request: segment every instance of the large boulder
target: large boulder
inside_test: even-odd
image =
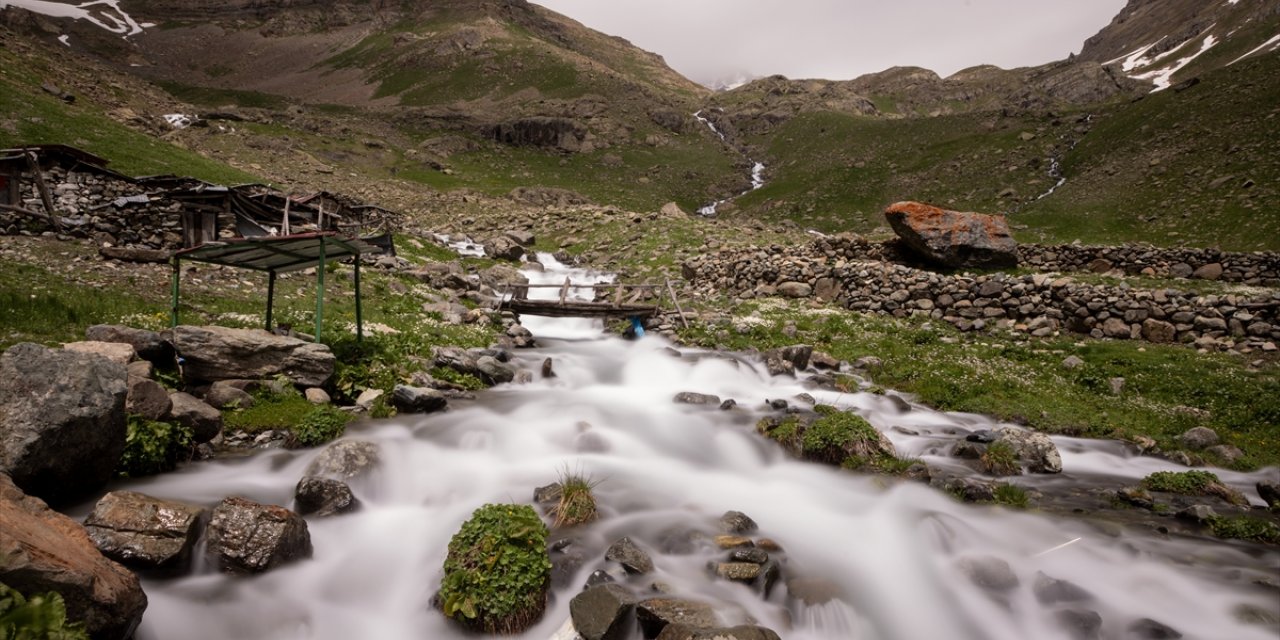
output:
[[[124,343],[90,341],[69,342],[63,345],[64,350],[80,353],[95,354],[115,362],[126,365],[137,359],[137,353],[131,345]]]
[[[1049,437],[1042,433],[1010,427],[1004,427],[997,430],[999,436],[996,442],[1005,442],[1012,448],[1020,461],[1028,465],[1029,470],[1034,473],[1056,474],[1062,472],[1062,460],[1059,450]]]
[[[0,473],[0,522],[4,526],[0,538],[0,582],[26,595],[55,591],[64,598],[69,620],[83,622],[94,639],[114,640],[129,638],[140,621],[148,602],[136,575],[102,555],[81,526],[73,520],[52,510],[40,499],[23,494],[5,474]]]
[[[172,409],[172,403],[168,390],[152,379],[130,376],[127,381],[129,386],[126,398],[126,409],[127,413],[144,417],[149,420],[156,421],[162,420],[169,415]]]
[[[676,624],[692,629],[711,629],[720,625],[712,605],[699,601],[665,597],[646,599],[636,605],[637,618],[645,638],[655,638],[669,625]]]
[[[172,367],[174,362],[174,347],[161,333],[118,325],[93,325],[86,330],[86,340],[93,341],[115,343],[126,343],[131,345],[139,358],[149,361],[161,368]]]
[[[297,512],[302,516],[313,515],[321,517],[351,512],[359,507],[359,502],[345,482],[336,479],[308,476],[301,479],[295,489],[295,504]]]
[[[920,202],[897,202],[885,209],[885,217],[895,232],[909,248],[927,260],[952,268],[988,268],[1015,267],[1018,261],[1017,247],[1004,216],[950,211]]]
[[[444,410],[447,405],[447,400],[441,392],[434,389],[399,384],[394,387],[391,398],[391,403],[400,413],[429,413]]]
[[[576,595],[570,602],[570,615],[575,629],[584,640],[620,640],[629,637],[631,615],[636,601],[628,589],[620,585],[611,583],[591,587]]]
[[[379,460],[379,448],[376,443],[357,440],[343,440],[329,445],[307,466],[304,476],[345,480],[360,476],[375,468]]]
[[[517,262],[521,260],[525,254],[525,249],[515,240],[506,236],[498,236],[486,242],[484,246],[486,257],[503,260],[515,261]]]
[[[96,355],[53,349],[22,342],[0,355],[0,473],[6,473],[26,492],[52,502],[63,502],[93,491],[111,479],[125,446],[126,424],[127,371],[124,365]]]
[[[328,346],[254,329],[236,329],[212,326],[178,326],[173,331],[173,343],[179,356],[184,381],[191,382],[245,379],[270,379],[282,375],[300,386],[322,386],[334,373],[335,358]]]
[[[207,532],[209,555],[215,559],[219,568],[225,572],[245,574],[260,573],[291,561],[311,557],[312,546],[306,521],[299,515],[283,507],[262,504],[240,497],[227,497],[215,508]]]
[[[199,536],[207,511],[201,507],[161,499],[130,491],[114,491],[103,496],[86,519],[84,526],[90,538],[102,553],[116,561],[136,569],[157,570],[169,573],[180,573],[188,569],[193,549]]]

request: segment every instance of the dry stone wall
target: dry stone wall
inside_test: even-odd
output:
[[[176,249],[181,247],[181,202],[157,196],[150,197],[147,202],[133,202],[118,206],[112,205],[117,199],[145,194],[141,186],[111,176],[56,167],[43,172],[57,214],[61,219],[63,235],[94,240],[98,245],[122,246],[151,249]],[[53,231],[45,220],[11,212],[0,212],[0,235],[34,235]],[[21,207],[37,213],[46,213],[42,198],[33,180],[24,175]]]
[[[1200,348],[1274,351],[1280,339],[1280,292],[1260,290],[1249,294],[1200,295],[1171,288],[1147,290],[1080,282],[1068,276],[1046,273],[1015,275],[1002,273],[977,275],[939,273],[883,260],[892,248],[854,238],[824,238],[804,247],[772,247],[731,250],[700,257],[684,265],[684,275],[696,287],[724,291],[741,297],[780,296],[832,301],[853,310],[897,316],[923,315],[950,323],[964,331],[996,327],[1015,328],[1039,337],[1067,331],[1101,337],[1195,344]],[[1218,252],[1201,255],[1248,280],[1275,282],[1276,254],[1226,254]],[[1159,265],[1185,263],[1190,254],[1178,252],[1156,259],[1159,250],[1147,248],[1124,249],[1112,254],[1117,260],[1146,261],[1153,270]],[[1082,260],[1089,252],[1063,252],[1067,260]]]

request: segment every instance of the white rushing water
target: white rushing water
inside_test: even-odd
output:
[[[761,188],[765,185],[764,172],[766,168],[764,164],[748,158],[748,161],[753,163],[750,175],[751,188],[740,193],[737,197]],[[702,110],[693,114],[696,119],[710,129],[722,142],[727,144],[727,138],[710,120],[702,115]],[[734,198],[725,198],[711,203],[698,209],[699,214],[705,216],[714,216],[719,206]]]
[[[468,639],[430,606],[449,539],[474,509],[487,502],[529,503],[533,488],[553,482],[565,467],[595,477],[603,518],[571,533],[586,561],[554,595],[545,618],[520,638],[545,640],[561,629],[569,604],[610,543],[626,534],[653,553],[657,572],[631,583],[641,593],[660,580],[679,595],[716,602],[726,624],[755,620],[790,640],[1011,640],[1071,638],[1056,618],[1061,608],[1099,612],[1105,638],[1124,638],[1133,621],[1149,617],[1202,640],[1274,640],[1274,630],[1240,623],[1232,611],[1243,603],[1275,611],[1276,601],[1250,584],[1280,571],[1280,555],[1215,544],[1149,538],[1046,516],[963,504],[921,484],[895,484],[792,459],[752,432],[767,399],[790,398],[805,391],[857,411],[890,435],[901,453],[921,456],[933,466],[955,465],[938,453],[938,446],[971,430],[997,426],[981,416],[933,412],[870,393],[816,392],[792,378],[771,378],[756,361],[690,350],[676,357],[669,342],[653,336],[630,342],[601,335],[600,326],[586,321],[525,319],[543,347],[520,354],[520,363],[533,370],[552,356],[557,377],[497,388],[475,403],[443,413],[358,423],[345,436],[378,443],[382,457],[376,471],[351,483],[364,507],[354,514],[308,520],[315,556],[256,577],[224,576],[203,565],[191,577],[144,582],[150,601],[138,640],[313,639]],[[745,586],[710,579],[702,565],[724,553],[703,548],[687,555],[661,553],[665,536],[691,528],[714,534],[714,521],[727,510],[743,510],[786,549],[784,575],[831,581],[840,598],[815,606],[789,605],[781,586],[765,601]],[[319,451],[270,451],[245,459],[192,463],[179,472],[126,485],[143,493],[213,506],[228,494],[289,506],[295,484]],[[1120,446],[1060,438],[1067,472],[1054,482],[1096,475],[1136,477],[1168,463],[1128,457]],[[1020,585],[997,598],[974,585],[958,566],[964,558],[995,556],[1011,563]],[[1039,604],[1031,589],[1038,572],[1074,582],[1094,597],[1076,606]],[[545,272],[528,272],[534,283],[596,282],[609,276],[565,268],[544,254]],[[740,408],[730,411],[673,404],[672,397],[686,390],[737,399]],[[1224,474],[1224,479],[1245,489],[1256,477]]]

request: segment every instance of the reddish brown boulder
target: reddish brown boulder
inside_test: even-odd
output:
[[[951,211],[930,205],[910,201],[894,203],[885,210],[885,216],[894,231],[911,250],[927,260],[952,268],[991,268],[1016,267],[1018,260],[1016,246],[1004,216]]]
[[[26,495],[14,485],[7,475],[0,473],[0,523],[4,523],[0,540],[0,581],[26,595],[55,591],[65,599],[69,621],[83,622],[94,639],[129,639],[140,620],[148,602],[136,575],[102,555],[81,526],[73,520],[52,510],[40,499]]]

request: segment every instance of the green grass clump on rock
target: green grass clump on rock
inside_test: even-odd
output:
[[[801,444],[806,458],[839,465],[852,455],[863,457],[876,457],[879,435],[878,431],[863,418],[852,412],[845,412],[830,406],[818,405],[814,410],[822,416],[805,429],[801,438]]]
[[[599,483],[580,473],[572,472],[566,469],[560,474],[561,496],[553,511],[556,527],[575,526],[593,521],[598,518],[597,505],[592,489]]]
[[[299,423],[293,427],[293,435],[298,445],[305,447],[314,447],[338,438],[344,433],[346,425],[351,419],[351,415],[329,405],[316,406],[307,413]]]
[[[117,466],[117,474],[123,477],[139,477],[172,471],[180,463],[190,459],[193,447],[193,433],[188,427],[167,422],[153,421],[137,416],[130,416],[127,425],[125,449]]]
[[[1215,496],[1233,504],[1244,506],[1248,504],[1247,500],[1237,491],[1227,486],[1213,473],[1206,471],[1198,471],[1176,472],[1163,471],[1150,474],[1142,480],[1141,486],[1148,490],[1188,495]]]
[[[1001,441],[991,442],[980,457],[979,463],[983,471],[988,474],[998,476],[1004,476],[1019,475],[1021,471],[1016,452],[1008,443]]]
[[[994,502],[1006,506],[1025,509],[1029,506],[1029,497],[1025,490],[1018,486],[1005,483],[997,486],[994,490]]]
[[[444,576],[438,600],[444,614],[468,628],[487,633],[513,634],[522,632],[539,619],[544,611],[550,583],[551,565],[546,546],[548,530],[531,506],[488,504],[477,509],[450,541],[444,565]]]
[[[1226,539],[1236,539],[1273,544],[1280,544],[1280,526],[1273,522],[1267,520],[1245,516],[1235,517],[1218,517],[1211,519],[1209,523],[1212,531],[1215,536]]]

